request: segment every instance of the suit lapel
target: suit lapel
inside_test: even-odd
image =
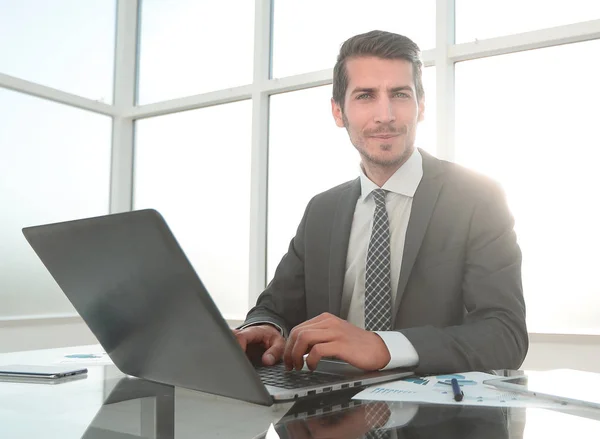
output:
[[[341,303],[344,278],[345,274],[347,254],[351,229],[356,203],[359,197],[361,188],[360,183],[360,179],[356,179],[347,186],[340,195],[335,212],[332,227],[330,246],[329,263],[329,309],[332,314],[339,316],[341,311]]]
[[[392,318],[392,324],[395,328],[395,321],[406,286],[424,237],[433,211],[442,185],[442,181],[439,177],[441,170],[440,161],[419,148],[423,159],[423,177],[414,196],[408,226],[407,228],[399,280]]]

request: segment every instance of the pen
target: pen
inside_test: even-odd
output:
[[[458,382],[456,378],[451,378],[451,383],[454,395],[454,400],[458,402],[462,401],[464,396],[464,393],[462,392]]]

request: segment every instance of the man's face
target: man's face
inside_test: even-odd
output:
[[[390,60],[372,57],[349,58],[346,62],[348,81],[343,110],[332,98],[332,110],[337,126],[346,128],[351,141],[359,152],[363,162],[385,167],[399,167],[413,152],[417,125],[424,117],[424,102],[417,100],[412,65],[409,61],[398,59]]]

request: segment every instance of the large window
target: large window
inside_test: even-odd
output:
[[[164,216],[225,317],[241,319],[275,271],[312,195],[358,176],[359,157],[344,130],[336,127],[330,112],[331,74],[340,45],[350,36],[378,28],[411,37],[423,50],[426,119],[419,126],[416,145],[441,158],[456,162],[497,179],[506,191],[524,256],[523,275],[530,331],[600,333],[600,284],[594,279],[600,212],[595,206],[600,145],[596,136],[600,41],[600,2],[587,0],[482,2],[474,0],[425,1],[209,0],[2,0],[0,8],[0,201],[5,208],[0,223],[0,243],[9,250],[0,254],[0,320],[36,314],[55,315],[73,310],[24,241],[20,229],[28,225],[147,207],[157,208]]]

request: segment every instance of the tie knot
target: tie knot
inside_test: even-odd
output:
[[[375,202],[377,208],[385,207],[385,200],[387,192],[386,190],[382,189],[374,189],[372,192]]]

